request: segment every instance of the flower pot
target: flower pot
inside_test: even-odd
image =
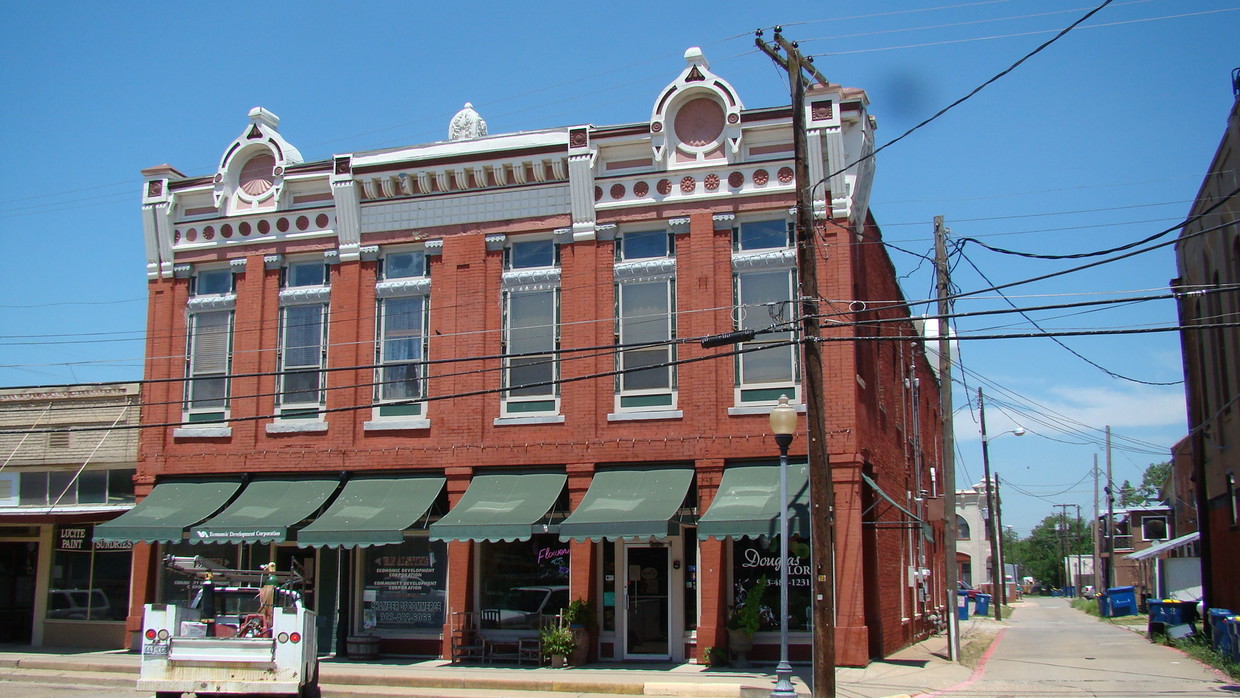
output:
[[[574,649],[572,653],[568,658],[569,664],[573,666],[581,666],[587,663],[590,649],[590,636],[587,630],[582,626],[570,626],[569,630],[572,634],[574,639]]]
[[[552,654],[550,657],[550,668],[564,668],[566,665],[566,659],[565,655],[559,654]]]
[[[753,643],[753,639],[751,634],[743,630],[735,629],[729,629],[729,646],[732,656],[732,664],[736,667],[744,668],[749,666],[746,654],[752,649]]]

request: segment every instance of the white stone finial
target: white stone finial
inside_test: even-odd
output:
[[[278,116],[262,107],[255,107],[250,110],[248,115],[252,122],[261,123],[276,131],[280,120]]]
[[[705,69],[709,70],[709,62],[705,57],[700,47],[690,47],[685,51],[684,58],[689,65],[700,65]]]
[[[449,140],[451,141],[471,139],[487,135],[487,124],[473,108],[472,103],[467,102],[464,106],[452,119],[449,126]]]

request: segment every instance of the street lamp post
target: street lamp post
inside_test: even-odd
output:
[[[1005,583],[1005,576],[1000,565],[999,543],[998,538],[1000,534],[995,525],[997,514],[995,498],[995,487],[992,481],[988,452],[988,438],[986,432],[985,414],[982,389],[978,388],[979,417],[983,455],[984,477],[988,515],[983,523],[990,539],[991,559],[992,601],[994,601],[994,613],[996,620],[1001,620],[1002,610],[999,602],[1003,595],[999,590]],[[990,438],[995,438],[1007,433],[1022,436],[1025,432],[1024,428],[1018,427],[1010,432],[1002,432]]]
[[[787,484],[788,452],[797,424],[797,412],[790,405],[786,395],[781,395],[777,404],[770,412],[770,425],[780,452],[779,479],[780,557],[780,658],[776,670],[776,683],[770,695],[774,698],[796,698],[797,694],[791,682],[791,666],[788,659],[788,510]]]

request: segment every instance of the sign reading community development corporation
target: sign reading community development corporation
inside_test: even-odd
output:
[[[248,530],[224,529],[209,529],[200,528],[192,530],[197,542],[233,542],[281,540],[286,537],[286,530],[282,528],[270,529],[252,529]]]

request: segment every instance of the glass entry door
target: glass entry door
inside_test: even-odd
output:
[[[624,634],[624,657],[640,659],[670,659],[669,558],[669,549],[665,547],[652,547],[626,546],[624,571],[626,608]]]

